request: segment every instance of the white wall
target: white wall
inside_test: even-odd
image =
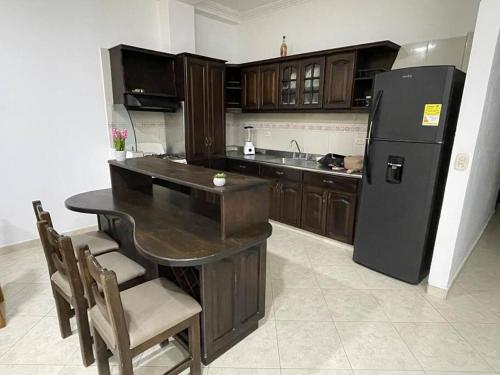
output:
[[[242,22],[241,27],[241,49],[239,58],[240,62],[279,56],[279,49],[283,35],[286,35],[290,54],[312,51],[388,39],[400,44],[465,35],[468,31],[473,31],[479,0],[364,0],[349,1],[341,0],[313,0],[301,4]]]
[[[195,34],[195,17],[194,6],[174,0],[157,0],[159,4],[160,22],[160,26],[162,34],[162,44],[166,52],[176,53],[185,52],[196,53]]]
[[[88,215],[73,213],[64,208],[64,199],[82,191],[109,187],[107,162],[108,152],[108,139],[99,52],[100,47],[108,48],[120,43],[130,44],[155,49],[160,48],[157,0],[72,0],[19,0],[0,2],[0,129],[2,143],[0,150],[2,181],[0,185],[0,246],[36,238],[37,234],[31,204],[33,199],[40,199],[53,215],[54,221],[60,232],[95,224],[95,218]]]
[[[466,171],[457,171],[451,167],[448,178],[429,280],[429,284],[444,289],[448,289],[486,225],[493,212],[500,183],[500,45],[499,37],[500,25],[500,0],[483,0],[479,10],[460,115],[458,122],[452,157],[452,164],[458,153],[465,153],[471,157],[470,166]]]
[[[196,45],[197,53],[203,55],[223,59],[229,62],[236,62],[239,60],[240,42],[240,26],[233,24],[223,22],[202,14],[195,14]]]

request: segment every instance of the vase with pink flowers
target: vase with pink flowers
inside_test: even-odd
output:
[[[126,157],[125,144],[125,142],[128,136],[127,129],[123,129],[119,130],[116,128],[112,128],[113,146],[114,144],[115,154],[115,159],[118,161],[125,161]]]

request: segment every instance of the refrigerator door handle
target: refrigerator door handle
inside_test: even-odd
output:
[[[377,114],[379,107],[380,101],[384,90],[379,90],[376,95],[373,109],[371,115],[370,122],[368,127],[367,136],[365,144],[365,155],[364,166],[367,184],[371,184],[371,173],[370,158],[369,154],[370,150],[372,135],[372,130],[375,118]]]

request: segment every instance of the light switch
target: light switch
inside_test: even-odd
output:
[[[265,137],[271,137],[271,131],[265,131],[264,134]]]
[[[464,153],[460,153],[456,155],[455,164],[454,166],[455,170],[460,171],[464,171],[468,168],[469,160],[469,155]]]

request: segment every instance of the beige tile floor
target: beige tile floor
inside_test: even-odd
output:
[[[426,295],[425,285],[411,286],[376,273],[353,263],[349,247],[276,224],[268,246],[267,313],[258,330],[204,369],[204,375],[415,375],[500,374],[500,214],[496,214],[465,266],[447,300],[442,300]],[[97,374],[95,365],[86,369],[81,366],[77,336],[72,336],[64,340],[60,338],[47,276],[45,261],[41,249],[35,248],[7,254],[0,253],[0,278],[7,300],[8,327],[0,331],[0,375],[51,374],[64,375]],[[163,349],[155,348],[135,359],[136,373],[156,375],[164,372],[185,354],[175,343]]]

